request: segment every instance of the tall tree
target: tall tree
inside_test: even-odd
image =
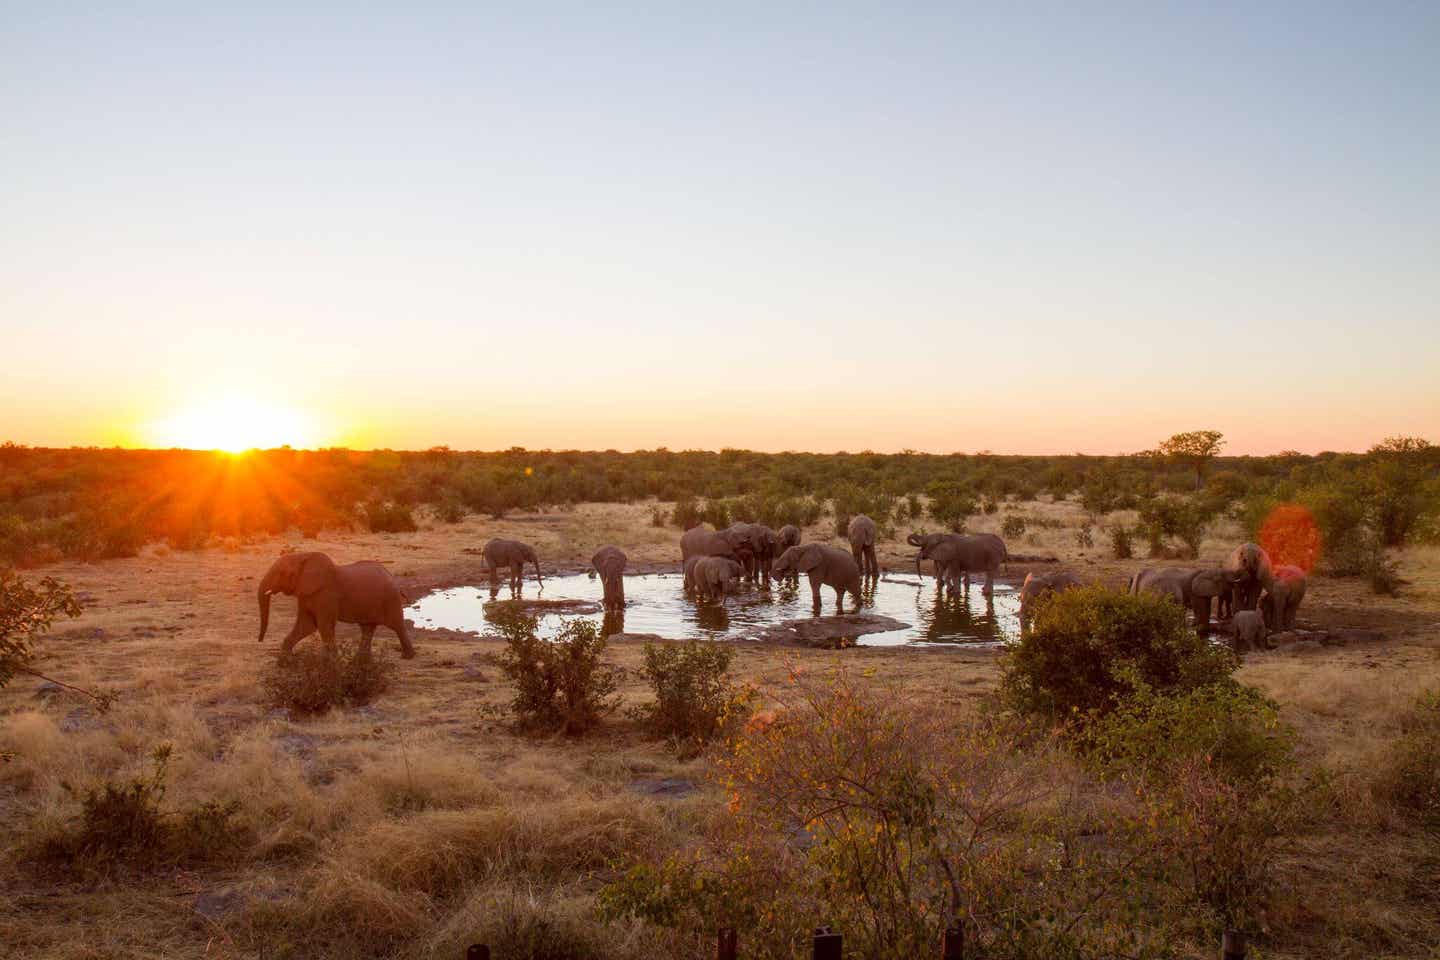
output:
[[[1196,472],[1196,490],[1200,489],[1202,482],[1204,469],[1218,454],[1225,441],[1221,432],[1212,430],[1201,430],[1176,434],[1159,444],[1159,451],[1175,462],[1191,463]]]

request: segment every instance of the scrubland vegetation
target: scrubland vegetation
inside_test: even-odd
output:
[[[805,935],[822,922],[845,932],[848,956],[932,956],[946,925],[965,927],[968,957],[1213,957],[1222,928],[1244,928],[1260,957],[1433,957],[1440,948],[1440,553],[1435,549],[1436,451],[1406,440],[1361,455],[1219,459],[934,457],[915,455],[271,453],[247,455],[5,450],[4,550],[11,560],[46,570],[5,576],[0,634],[1,929],[17,957],[460,957],[469,942],[489,942],[498,958],[712,956],[718,926],[737,927],[743,957],[805,957]],[[579,621],[556,645],[540,642],[523,616],[492,637],[417,630],[418,659],[359,667],[351,650],[332,664],[309,642],[283,667],[254,642],[254,579],[284,541],[355,559],[380,555],[413,580],[457,577],[456,557],[492,532],[529,531],[548,562],[573,563],[601,542],[637,543],[636,558],[674,558],[680,526],[696,518],[792,520],[820,540],[857,511],[884,520],[883,557],[903,558],[906,530],[943,527],[1003,531],[1015,550],[1057,554],[1098,584],[1044,601],[1028,634],[1001,655],[971,651],[786,649],[753,644],[607,642]],[[1243,658],[1195,637],[1177,606],[1113,589],[1143,561],[1125,553],[1214,558],[1226,543],[1258,534],[1279,556],[1318,570],[1303,617],[1324,627],[1368,627],[1381,639],[1334,648],[1307,643]],[[547,493],[493,509],[453,494],[482,474],[512,493],[534,479]],[[88,565],[93,546],[124,525],[134,557]],[[110,706],[43,684],[29,669],[118,696]],[[587,499],[634,501],[601,510]]]

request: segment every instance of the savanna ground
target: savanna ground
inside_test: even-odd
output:
[[[325,550],[338,561],[381,559],[415,597],[434,586],[482,582],[480,557],[461,552],[497,535],[535,543],[547,571],[583,569],[597,546],[614,542],[628,551],[632,570],[677,563],[679,530],[651,525],[650,502],[423,524],[415,533],[293,535],[186,553],[150,545],[134,558],[53,564],[42,571],[70,583],[85,603],[81,618],[58,625],[34,667],[69,683],[120,692],[116,707],[98,716],[84,700],[21,676],[0,694],[0,747],[17,755],[0,769],[0,823],[5,835],[0,925],[6,956],[42,958],[152,957],[462,957],[469,942],[491,942],[498,951],[538,929],[567,930],[595,956],[657,956],[654,934],[637,924],[593,920],[595,893],[624,856],[684,847],[726,803],[705,756],[685,760],[620,710],[580,740],[515,733],[497,717],[513,693],[495,664],[501,641],[442,631],[416,631],[417,658],[400,662],[390,688],[368,706],[299,721],[272,707],[261,685],[294,604],[279,596],[267,644],[256,644],[256,580],[283,547]],[[1440,687],[1440,548],[1421,546],[1396,554],[1407,585],[1399,597],[1375,597],[1361,580],[1315,577],[1300,615],[1302,627],[1377,631],[1383,636],[1335,647],[1303,642],[1247,656],[1239,677],[1277,699],[1306,759],[1332,769],[1338,799],[1289,840],[1261,955],[1440,957],[1440,841],[1387,808],[1368,787],[1371,761],[1399,735],[1398,718],[1418,691]],[[152,872],[83,873],[42,861],[42,838],[74,822],[79,805],[67,787],[141,772],[160,743],[173,744],[166,806],[234,799],[245,841],[222,861]],[[972,713],[997,686],[997,655],[987,651],[862,648],[828,651],[739,643],[732,671],[767,691],[785,684],[792,669],[823,674],[844,663],[929,711]],[[1094,548],[1079,548],[1075,534],[1088,521],[1077,503],[1036,501],[973,519],[971,532],[996,530],[1009,512],[1056,521],[1011,542],[1012,552],[1051,556],[1088,578],[1120,583],[1148,560],[1112,561],[1098,531]],[[1238,525],[1213,524],[1196,564],[1219,560],[1241,536]],[[882,566],[904,568],[912,555],[902,529],[880,549]],[[636,672],[642,646],[618,641],[606,657]],[[621,688],[627,703],[648,700],[649,689],[633,671]],[[828,516],[806,531],[806,540],[835,537]],[[395,648],[383,631],[376,647]]]

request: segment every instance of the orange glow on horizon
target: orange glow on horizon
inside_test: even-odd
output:
[[[272,405],[253,397],[238,395],[226,395],[193,405],[153,424],[147,432],[149,441],[158,446],[240,453],[246,450],[287,446],[301,448],[315,445],[315,431],[307,416],[295,410]]]

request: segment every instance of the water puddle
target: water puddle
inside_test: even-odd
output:
[[[681,575],[677,573],[625,576],[626,608],[622,614],[603,615],[598,608],[603,595],[600,581],[582,573],[547,579],[542,593],[528,580],[521,595],[523,600],[574,601],[557,611],[530,611],[539,616],[541,636],[552,636],[564,618],[581,617],[603,623],[605,633],[653,634],[668,638],[742,639],[755,637],[791,620],[810,620],[813,616],[809,584],[802,578],[798,589],[773,585],[766,591],[746,583],[725,605],[696,603],[683,595]],[[878,618],[890,618],[908,626],[847,637],[860,645],[988,645],[1019,637],[1017,589],[997,582],[993,599],[984,598],[977,583],[966,596],[939,596],[934,579],[883,579],[865,590],[859,620],[872,622],[868,629],[890,626]],[[487,587],[461,586],[428,594],[406,610],[416,626],[484,633],[493,631],[484,606],[491,598]],[[822,619],[836,613],[834,591],[827,587],[822,592]],[[501,587],[498,600],[510,599],[509,587]],[[845,614],[854,610],[853,600],[846,594]]]

